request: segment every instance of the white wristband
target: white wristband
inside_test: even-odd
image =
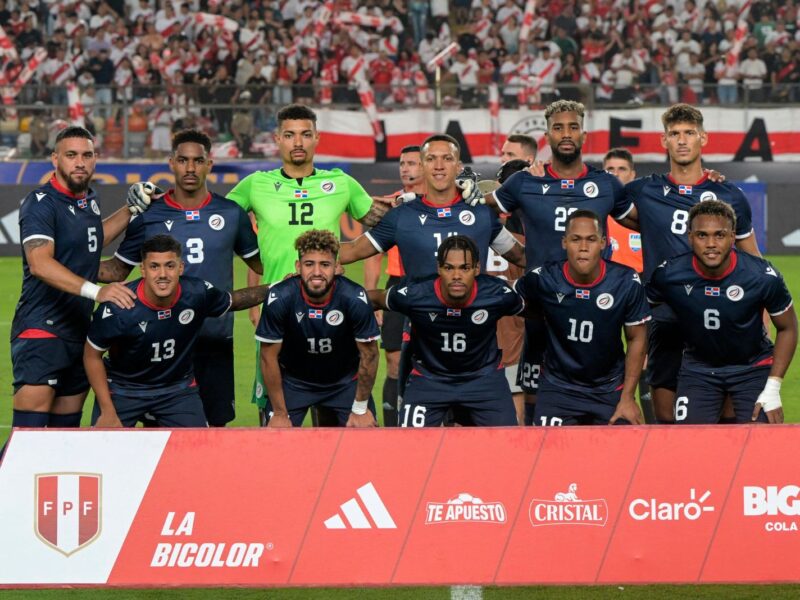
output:
[[[86,280],[81,287],[80,292],[80,296],[91,300],[95,301],[99,293],[101,288],[97,285]]]
[[[756,403],[761,405],[764,411],[771,411],[782,407],[780,392],[782,381],[780,378],[774,377],[769,377],[766,382],[764,389],[759,396]]]
[[[355,414],[362,415],[366,413],[368,409],[368,400],[362,401],[354,400],[351,411]]]

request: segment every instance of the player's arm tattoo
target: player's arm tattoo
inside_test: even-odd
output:
[[[502,257],[519,267],[524,269],[526,266],[526,260],[524,248],[520,243],[516,243],[510,250],[502,255]]]
[[[265,300],[269,289],[269,285],[262,285],[260,286],[244,288],[231,292],[232,301],[230,311],[236,311],[246,309],[261,303]]]
[[[31,251],[38,248],[48,245],[52,245],[53,241],[49,239],[39,238],[35,238],[28,241],[23,244],[23,248],[26,254]]]
[[[381,199],[375,198],[373,196],[373,201],[368,213],[358,220],[367,227],[374,227],[392,207],[392,204]]]
[[[101,261],[98,273],[98,282],[107,283],[124,281],[128,276],[132,269],[132,265],[125,263],[116,257]]]
[[[376,340],[371,342],[357,342],[360,355],[356,393],[356,400],[361,401],[368,400],[373,388],[377,372],[379,351]]]

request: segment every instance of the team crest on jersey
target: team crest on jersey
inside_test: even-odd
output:
[[[81,209],[86,209],[88,205],[88,203],[85,198],[81,198],[76,200],[76,202],[77,206]]]
[[[308,197],[308,190],[306,189],[295,189],[294,192],[294,198],[297,199],[307,199]]]
[[[482,324],[486,322],[488,318],[488,311],[484,309],[481,309],[474,312],[471,317],[471,321],[475,324]]]
[[[171,318],[171,309],[165,309],[167,310],[162,310],[157,312],[157,317],[159,320],[163,320]]]
[[[599,189],[596,183],[592,182],[586,182],[583,187],[583,191],[584,195],[590,198],[596,198],[599,193]]]
[[[90,203],[91,208],[94,214],[99,216],[100,215],[100,211],[99,207],[94,199],[92,199]]]
[[[300,322],[301,322],[306,313],[303,312],[296,312],[296,316],[298,324]]]
[[[443,208],[437,208],[437,217],[440,218],[451,217],[452,213],[450,207],[445,207]]]
[[[579,299],[586,299],[586,300],[590,299],[590,290],[584,289],[576,289],[575,292],[575,297]]]
[[[690,195],[692,194],[693,186],[689,185],[679,185],[679,187],[678,191],[680,195]]]
[[[744,294],[743,288],[737,285],[734,285],[727,288],[726,293],[726,297],[730,300],[734,302],[738,302],[743,298]]]
[[[706,191],[701,194],[700,199],[701,202],[708,201],[716,200],[718,199],[716,195],[713,191]]]
[[[466,226],[472,226],[475,222],[475,215],[470,211],[466,210],[459,213],[459,220],[462,224]]]
[[[195,314],[194,310],[190,309],[184,309],[179,315],[178,320],[181,324],[185,325],[191,322],[194,318]]]
[[[209,227],[213,230],[218,231],[224,228],[225,222],[224,218],[220,215],[214,213],[208,220]]]
[[[597,307],[603,310],[607,310],[611,308],[614,304],[614,300],[613,296],[609,293],[602,293],[597,297],[596,302]]]
[[[705,289],[705,293],[704,291],[705,296],[714,297],[719,297],[720,295],[720,288],[715,286],[706,286]]]
[[[431,322],[435,321],[436,317],[438,316],[437,313],[433,312],[428,312]]]
[[[448,317],[460,317],[461,315],[461,309],[455,308],[448,308],[446,313]]]
[[[336,187],[334,182],[330,180],[326,180],[321,183],[320,187],[322,191],[329,194],[335,192]]]
[[[565,189],[569,189],[568,190],[574,189],[574,179],[562,179],[560,183],[561,190]]]
[[[326,322],[332,326],[337,326],[344,322],[344,317],[342,312],[338,310],[333,310],[328,312],[325,318]]]

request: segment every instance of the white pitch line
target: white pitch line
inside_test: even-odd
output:
[[[451,600],[483,600],[482,587],[480,586],[466,585],[460,585],[458,586],[451,586],[450,591],[450,596]]]

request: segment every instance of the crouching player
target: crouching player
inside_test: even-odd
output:
[[[667,260],[654,271],[646,292],[652,304],[666,303],[677,315],[682,325],[685,347],[678,377],[675,423],[718,423],[726,394],[731,395],[737,422],[760,421],[774,423],[784,422],[779,388],[797,346],[798,328],[792,299],[780,274],[765,260],[733,249],[736,238],[736,217],[730,204],[716,200],[697,203],[689,212],[688,238],[692,251]],[[763,327],[762,314],[766,309],[777,331],[774,346]]]
[[[125,284],[136,296],[134,307],[123,311],[110,302],[102,303],[94,313],[84,350],[84,367],[96,397],[92,423],[99,427],[132,427],[149,412],[161,425],[168,427],[206,427],[207,422],[193,374],[193,352],[203,324],[207,318],[220,317],[230,310],[241,310],[263,302],[269,286],[246,288],[232,292],[220,290],[201,279],[182,276],[181,244],[169,235],[157,235],[142,243],[142,278]],[[107,351],[108,356],[104,363],[103,356]]]
[[[385,290],[372,290],[368,293],[376,308],[400,312],[410,319],[414,340],[411,373],[408,377],[400,419],[402,427],[440,426],[448,408],[461,409],[475,426],[512,426],[518,424],[515,409],[496,340],[496,324],[501,317],[518,314],[525,306],[521,299],[502,279],[480,274],[480,256],[475,242],[470,237],[455,235],[446,239],[437,250],[438,277]]]
[[[255,336],[261,344],[261,368],[271,405],[268,427],[300,427],[310,406],[325,407],[335,412],[339,426],[376,427],[374,403],[371,394],[377,372],[379,331],[375,316],[364,289],[345,277],[335,275],[339,243],[330,231],[310,230],[300,235],[294,243],[299,256],[296,262],[297,275],[274,285],[265,301]]]
[[[651,318],[644,290],[636,271],[620,264],[604,261],[601,257],[606,242],[599,217],[590,210],[577,210],[567,217],[562,243],[567,255],[566,261],[550,262],[530,272],[515,283],[515,288],[528,304],[528,311],[534,313],[538,310],[548,323],[544,363],[534,416],[535,425],[558,425],[631,423],[642,424],[643,418],[634,396],[642,370],[646,349],[646,322]],[[621,332],[624,328],[628,350],[623,349]]]

